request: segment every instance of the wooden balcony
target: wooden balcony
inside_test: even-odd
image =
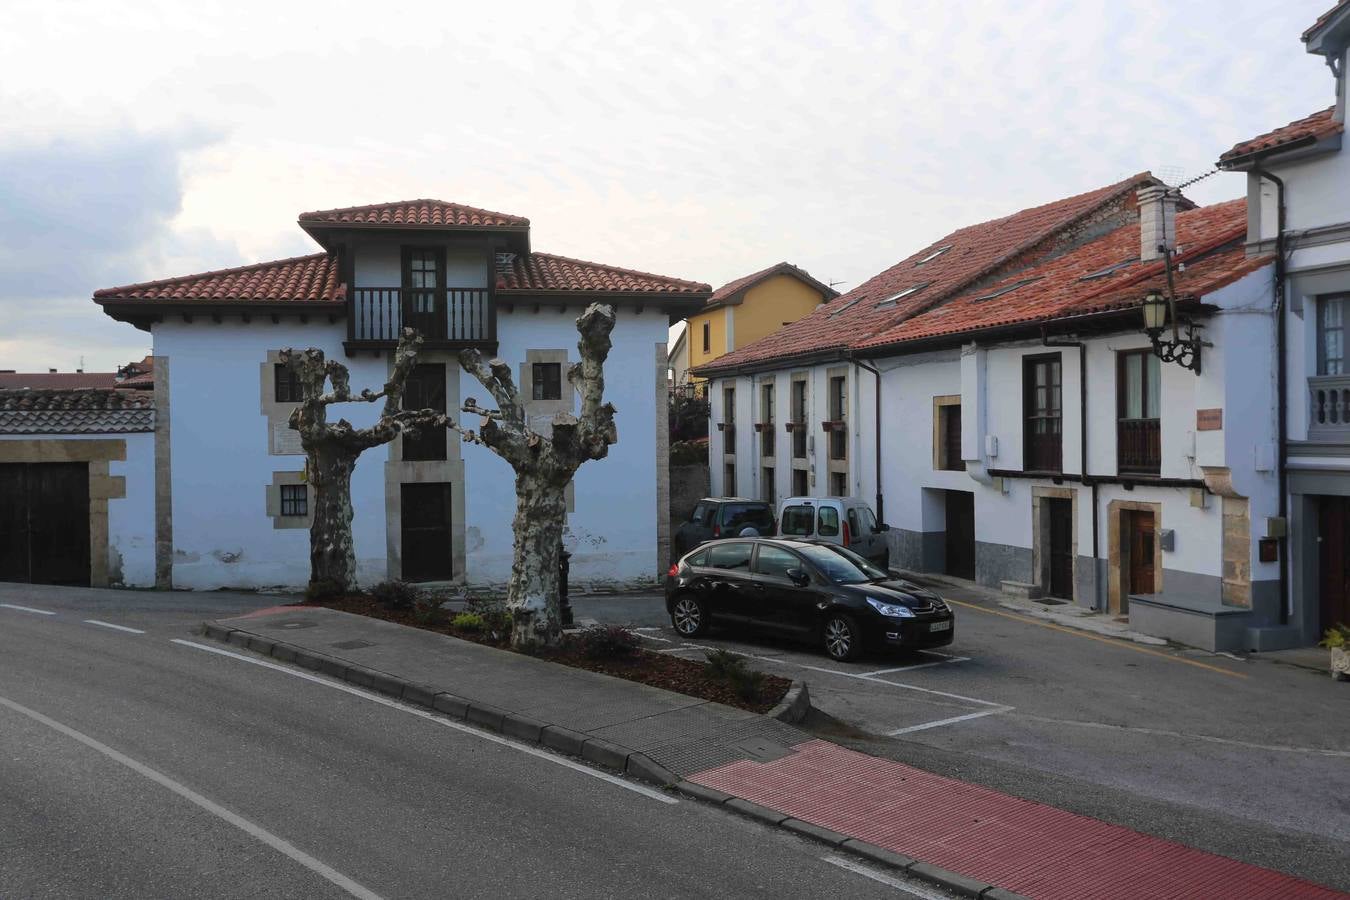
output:
[[[496,352],[496,314],[490,289],[484,288],[464,288],[412,289],[369,287],[354,289],[348,302],[348,334],[345,346],[348,353],[359,350],[382,350],[396,346],[402,328],[406,326],[418,329],[423,336],[425,348],[454,350],[474,347]]]
[[[1310,409],[1308,441],[1350,441],[1350,374],[1312,376],[1308,378]]]
[[[1117,465],[1119,474],[1135,474],[1156,475],[1160,474],[1160,462],[1161,452],[1159,419],[1119,419],[1117,431]]]

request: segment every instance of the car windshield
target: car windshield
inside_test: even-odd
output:
[[[831,545],[814,545],[800,548],[802,554],[811,562],[832,582],[838,584],[858,584],[880,580],[887,577],[887,573],[847,549]]]

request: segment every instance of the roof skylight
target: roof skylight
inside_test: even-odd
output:
[[[1041,280],[1041,276],[1024,279],[997,289],[987,294],[973,298],[971,302],[984,302],[1006,294],[1016,290],[1028,284]]]
[[[895,305],[897,301],[914,294],[926,287],[928,283],[921,283],[905,289],[899,292],[889,296],[877,303],[877,308],[883,308]]]
[[[915,263],[915,266],[922,265],[935,259],[953,249],[952,245],[947,245],[937,249]]]
[[[862,295],[843,304],[829,314],[830,319],[838,316],[865,298]]]
[[[1094,280],[1108,276],[1119,270],[1134,264],[1139,259],[1135,258],[1131,258],[1114,264],[1105,268],[1081,277],[1080,281]]]

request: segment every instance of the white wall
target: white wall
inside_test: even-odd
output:
[[[108,546],[110,587],[153,587],[155,583],[155,534],[154,437],[152,433],[112,434],[0,434],[0,440],[46,441],[120,440],[126,443],[126,460],[110,462],[109,475],[122,477],[125,481],[125,497],[108,500]],[[99,552],[100,548],[91,548],[91,553]]]

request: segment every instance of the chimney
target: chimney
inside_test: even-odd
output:
[[[1140,258],[1144,261],[1162,259],[1162,247],[1172,250],[1176,248],[1176,215],[1178,195],[1162,185],[1152,185],[1140,189],[1137,194],[1140,216]]]

